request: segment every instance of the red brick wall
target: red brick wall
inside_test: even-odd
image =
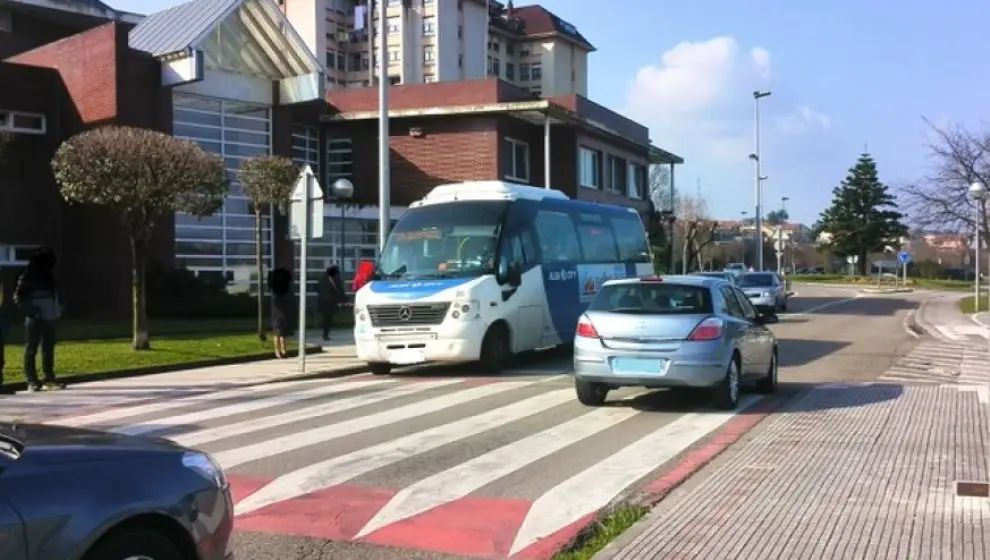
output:
[[[58,73],[66,106],[71,108],[51,135],[52,148],[46,157],[24,171],[35,181],[44,183],[53,200],[58,200],[57,188],[51,178],[50,157],[61,141],[89,127],[113,123],[171,131],[171,98],[168,91],[159,87],[160,71],[157,62],[149,56],[129,50],[127,43],[127,24],[109,23],[15,56],[11,59],[20,64],[51,69]],[[54,216],[61,229],[60,243],[56,244],[66,282],[67,314],[79,316],[126,316],[130,310],[130,247],[119,217],[112,208],[79,205],[69,206],[53,202],[44,207],[34,206],[36,212]],[[173,220],[170,216],[160,223],[151,248],[153,258],[169,265],[173,249]],[[19,84],[16,89],[25,88],[28,84]]]
[[[536,100],[535,96],[508,83],[497,79],[475,80],[394,86],[389,89],[389,104],[390,110],[414,109],[440,106],[449,107],[491,104],[505,102]],[[327,99],[333,113],[346,112],[378,111],[378,88],[364,88],[348,90],[335,90],[328,93]]]

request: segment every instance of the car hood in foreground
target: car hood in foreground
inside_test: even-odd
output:
[[[0,439],[18,442],[23,445],[22,460],[48,461],[87,460],[106,459],[121,455],[133,456],[146,454],[181,453],[185,449],[170,441],[162,438],[124,435],[98,430],[75,428],[57,425],[0,423]]]

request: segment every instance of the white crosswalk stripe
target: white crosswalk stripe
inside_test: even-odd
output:
[[[554,376],[497,379],[376,377],[298,382],[237,388],[205,394],[178,395],[159,401],[130,404],[52,422],[79,427],[101,427],[118,433],[160,436],[208,451],[233,478],[240,476],[262,481],[241,495],[234,511],[239,519],[253,519],[281,503],[310,508],[307,495],[343,487],[388,489],[388,499],[382,500],[352,529],[351,539],[381,535],[388,528],[467,499],[484,501],[491,494],[531,502],[530,512],[518,520],[518,534],[502,539],[508,557],[601,508],[730,419],[734,413],[672,411],[666,413],[624,403],[595,409],[578,404],[567,376]],[[646,391],[626,389],[609,400],[624,401]],[[760,400],[755,396],[746,396],[742,409]]]
[[[974,384],[990,384],[990,350],[986,345],[975,343],[953,342],[937,340],[925,340],[897,362],[877,380],[881,382],[942,384],[947,383]]]

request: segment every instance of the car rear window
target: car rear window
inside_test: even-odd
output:
[[[766,287],[774,285],[774,275],[769,273],[760,273],[758,274],[744,274],[740,280],[740,287]]]
[[[614,284],[602,287],[587,310],[592,311],[637,314],[699,314],[712,313],[713,309],[710,292],[706,287],[669,283],[647,283]]]

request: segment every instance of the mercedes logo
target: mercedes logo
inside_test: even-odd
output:
[[[398,313],[398,318],[402,321],[409,321],[412,316],[412,310],[408,307],[401,307]]]

